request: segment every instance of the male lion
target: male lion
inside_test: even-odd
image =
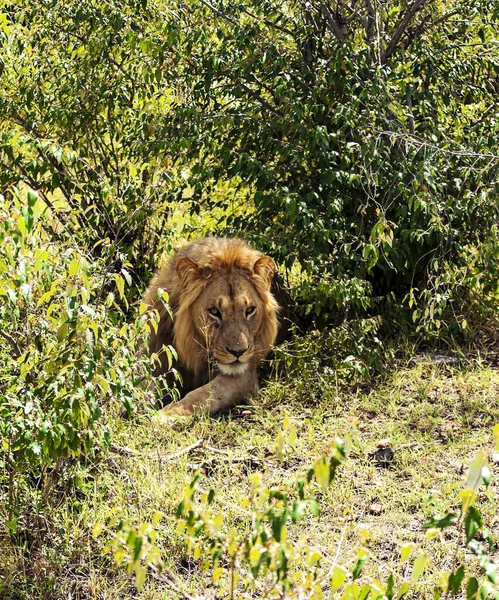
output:
[[[168,414],[187,415],[198,413],[213,413],[230,407],[258,390],[257,366],[269,351],[277,335],[278,325],[277,315],[279,307],[270,287],[277,267],[272,259],[253,249],[240,239],[207,237],[193,242],[180,249],[172,258],[153,278],[145,294],[144,300],[151,310],[157,310],[160,318],[157,331],[152,327],[149,352],[157,354],[159,359],[154,375],[166,374],[168,370],[167,357],[162,349],[164,345],[174,345],[178,355],[178,362],[174,365],[182,377],[181,395],[185,395],[181,401],[166,406],[162,411]],[[157,297],[160,288],[168,292],[173,319]]]

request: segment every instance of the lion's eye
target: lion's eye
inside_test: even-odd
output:
[[[222,316],[218,308],[213,307],[208,310],[209,314],[214,317],[221,320]]]
[[[254,306],[250,307],[249,306],[246,310],[246,316],[249,317],[255,313],[256,309],[256,307]]]

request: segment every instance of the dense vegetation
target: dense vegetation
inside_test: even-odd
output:
[[[0,11],[0,541],[0,595],[12,598],[63,598],[67,591],[57,579],[57,553],[69,564],[78,536],[104,535],[117,563],[127,563],[140,585],[149,572],[176,594],[187,595],[168,574],[156,537],[159,521],[176,510],[146,505],[142,529],[123,503],[108,514],[89,508],[110,449],[121,452],[116,440],[140,429],[145,449],[152,441],[145,426],[156,400],[141,386],[150,366],[136,355],[146,329],[140,295],[161,255],[186,238],[207,233],[241,235],[276,258],[293,295],[299,336],[277,352],[267,374],[282,378],[256,402],[271,412],[280,397],[291,414],[296,393],[302,405],[335,415],[347,401],[346,385],[367,381],[418,344],[447,348],[466,343],[478,356],[497,339],[499,115],[499,6],[490,0],[354,2],[234,2],[227,6],[202,0],[81,1],[7,0]],[[430,522],[430,538],[438,528],[459,528],[454,557],[435,567],[435,579],[417,586],[430,554],[419,550],[411,569],[360,581],[367,552],[365,545],[327,562],[325,550],[310,553],[286,540],[297,538],[301,521],[328,511],[329,486],[350,445],[358,453],[365,447],[344,423],[338,429],[353,442],[319,443],[323,456],[307,450],[302,471],[281,469],[278,481],[264,467],[237,499],[243,509],[230,529],[219,520],[227,500],[208,490],[196,504],[197,475],[192,479],[186,464],[176,472],[166,495],[177,507],[178,528],[167,525],[162,533],[209,568],[226,595],[244,594],[318,597],[322,588],[343,598],[400,597],[409,592],[457,595],[466,583],[466,598],[498,597],[492,518],[477,491],[491,476],[483,449],[473,462],[458,508],[441,502],[438,510],[456,512]],[[451,417],[465,433],[480,418],[480,435],[469,442],[485,448],[488,429],[499,416],[493,399],[484,411],[464,403],[464,415]],[[286,417],[271,452],[280,464],[297,449],[295,428]],[[481,567],[469,570],[462,549],[469,544]],[[97,577],[115,577],[112,563],[98,560]],[[177,444],[182,444],[182,426],[163,425]],[[78,532],[63,525],[82,513],[87,519]],[[352,423],[365,416],[370,396],[351,417]],[[201,419],[203,447],[211,440]],[[101,557],[101,545],[89,540],[92,552]],[[100,597],[89,584],[83,597]],[[429,423],[445,405],[429,410]],[[215,436],[224,446],[222,421]],[[404,563],[414,546],[401,554]]]
[[[3,45],[1,111],[3,116],[1,182],[6,189],[24,182],[37,190],[64,227],[64,235],[74,234],[93,255],[104,256],[116,273],[127,259],[139,288],[157,260],[158,248],[169,247],[171,217],[182,200],[187,213],[219,215],[218,232],[244,232],[288,267],[296,265],[309,276],[299,286],[300,299],[326,321],[346,313],[411,308],[405,319],[427,322],[471,291],[487,294],[497,281],[497,103],[499,62],[495,33],[499,13],[493,1],[392,3],[380,8],[369,3],[329,7],[323,4],[232,3],[229,15],[207,3],[166,4],[158,0],[138,3],[56,2],[8,3],[2,22]],[[192,227],[188,219],[181,229]]]

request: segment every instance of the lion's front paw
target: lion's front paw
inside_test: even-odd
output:
[[[192,416],[195,412],[189,407],[183,406],[181,402],[176,402],[171,404],[170,404],[163,408],[160,412],[161,415],[165,417],[183,416],[184,417]]]
[[[160,411],[167,415],[190,416],[203,413],[210,412],[210,395],[204,386],[187,394],[181,401],[170,404]]]

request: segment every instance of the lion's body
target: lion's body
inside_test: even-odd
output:
[[[144,300],[151,310],[157,310],[160,318],[157,331],[152,328],[149,351],[158,355],[160,360],[153,375],[167,374],[169,368],[162,346],[173,345],[178,355],[178,364],[174,365],[182,377],[181,395],[188,394],[181,402],[168,406],[166,411],[189,415],[196,410],[212,412],[231,406],[254,391],[257,386],[256,367],[270,349],[277,335],[278,322],[277,317],[278,305],[270,289],[275,270],[274,262],[239,239],[209,237],[190,243],[178,251],[165,266],[158,271],[146,292]],[[168,293],[173,320],[156,294],[160,288]]]

